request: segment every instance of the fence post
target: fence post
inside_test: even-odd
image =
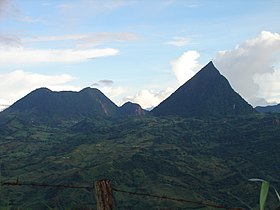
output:
[[[111,181],[109,180],[99,180],[94,182],[94,189],[97,205],[97,210],[113,210],[114,205],[113,198],[111,183]]]

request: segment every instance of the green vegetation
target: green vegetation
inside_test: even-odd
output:
[[[261,179],[249,179],[249,181],[260,182],[262,183],[261,187],[260,194],[259,202],[260,210],[264,210],[265,209],[265,205],[267,198],[270,186],[271,187],[272,187],[274,189],[275,193],[276,194],[279,201],[280,203],[280,197],[278,191],[274,188],[276,187],[271,186],[269,182]]]
[[[32,182],[86,186],[92,186],[94,180],[104,178],[111,179],[114,187],[119,189],[201,201],[233,207],[253,208],[258,210],[258,186],[247,180],[252,177],[260,177],[274,185],[279,190],[280,158],[280,127],[279,123],[280,115],[274,114],[260,114],[226,118],[215,118],[201,119],[173,117],[156,117],[102,118],[61,121],[50,119],[27,118],[21,115],[0,117],[0,143],[1,171],[2,181],[13,181]],[[95,207],[95,201],[91,191],[83,189],[68,189],[17,187],[2,186],[0,193],[0,209],[57,209],[90,209]],[[189,204],[138,197],[115,192],[115,202],[118,209],[186,209],[193,206]],[[279,203],[276,195],[272,194],[267,197],[265,210],[275,209]]]
[[[260,210],[264,210],[265,205],[269,189],[269,182],[265,181],[263,181],[262,184],[260,194]]]

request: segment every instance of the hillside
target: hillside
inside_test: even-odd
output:
[[[220,204],[232,207],[241,207],[248,209],[240,200],[251,206],[256,208],[258,204],[259,184],[248,182],[249,178],[262,178],[270,181],[276,188],[280,190],[279,181],[280,167],[274,167],[280,165],[279,159],[280,135],[279,115],[266,115],[235,116],[234,118],[198,119],[174,117],[132,117],[117,119],[98,118],[66,123],[57,124],[52,127],[41,123],[25,121],[16,117],[12,117],[4,122],[0,120],[0,136],[1,172],[3,181],[15,181],[18,177],[20,181],[87,186],[91,186],[93,180],[107,178],[111,179],[114,187],[120,189],[138,192],[155,194]],[[8,201],[11,208],[30,209],[47,209],[51,208],[86,209],[94,208],[95,204],[91,191],[81,190],[46,188],[47,189],[24,187],[1,187],[0,204],[5,207]],[[185,209],[189,207],[196,207],[189,204],[130,196],[125,194],[115,193],[116,209]],[[274,209],[277,205],[277,197],[271,192],[268,202],[268,209]]]
[[[144,110],[143,110],[139,104],[134,103],[130,102],[127,102],[121,106],[119,110],[120,117],[121,116],[142,116],[147,114],[149,112]]]
[[[257,111],[261,113],[280,113],[280,104],[276,104],[278,105],[263,106],[258,106],[254,109]]]
[[[202,68],[199,72],[188,81],[179,88],[170,96],[153,109],[152,112],[155,116],[160,116],[175,115],[185,117],[217,117],[234,116],[238,115],[254,113],[252,106],[247,103],[241,96],[232,89],[229,83],[225,77],[221,75],[215,67],[211,61],[206,66]]]

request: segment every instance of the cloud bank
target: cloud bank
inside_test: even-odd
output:
[[[280,103],[280,34],[267,31],[262,31],[256,38],[249,39],[238,45],[234,49],[230,50],[219,51],[214,58],[214,64],[219,70],[229,81],[233,88],[253,106]],[[199,71],[204,66],[199,63],[198,59],[201,55],[196,51],[188,51],[183,53],[180,57],[171,62],[173,72],[179,84],[182,85]]]
[[[265,101],[272,103],[277,101],[279,104],[280,100],[279,93],[280,87],[279,83],[280,79],[279,59],[280,51],[280,34],[266,31],[262,31],[256,38],[250,39],[237,46],[232,50],[219,51],[214,60],[215,65],[230,82],[234,89],[253,105],[265,105]]]
[[[35,89],[42,87],[46,87],[54,91],[70,90],[74,90],[78,91],[82,88],[75,86],[69,85],[67,84],[75,79],[75,78],[68,74],[50,75],[40,74],[28,72],[21,70],[17,70],[9,73],[0,74],[0,89],[6,91],[0,91],[0,106],[0,110],[7,107],[1,105],[10,105],[27,94]]]
[[[100,32],[101,33],[79,34],[72,34],[57,36],[50,36],[28,37],[20,39],[18,36],[9,34],[0,34],[0,64],[6,65],[15,63],[22,64],[45,63],[50,62],[48,63],[65,62],[63,63],[72,62],[83,62],[89,59],[102,57],[109,56],[113,56],[119,54],[119,50],[112,48],[96,48],[97,45],[114,42],[120,42],[133,41],[138,39],[137,35],[133,33],[123,32],[118,33]],[[54,47],[48,49],[32,48],[28,47],[29,44],[45,43],[43,42],[48,42],[54,46]],[[50,42],[67,43],[67,45],[74,46],[67,49],[57,49],[56,45]]]
[[[169,96],[170,96],[173,91],[174,93],[174,89],[169,87],[169,88],[160,91],[150,90],[140,90],[136,95],[123,98],[123,102],[125,102],[129,101],[140,104],[142,108],[150,110],[156,106]]]
[[[202,65],[198,63],[198,60],[197,60],[200,56],[200,54],[196,51],[186,51],[188,52],[184,52],[179,58],[174,60],[171,62],[172,68],[173,73],[174,73],[179,84],[180,85],[184,84],[184,83],[196,74],[202,67]]]
[[[22,42],[25,43],[45,42],[64,41],[72,41],[74,42],[76,46],[75,48],[80,49],[89,48],[102,44],[114,42],[123,42],[134,41],[138,39],[138,37],[136,34],[127,32],[120,32],[116,33],[108,32],[98,32],[100,33],[79,34],[69,34],[58,36],[48,36],[30,37],[22,39]]]
[[[0,48],[0,64],[5,65],[16,63],[24,64],[45,63],[49,62],[50,63],[65,62],[63,63],[72,62],[82,62],[91,59],[107,56],[112,56],[118,54],[118,50],[112,48],[98,49],[79,50],[67,49],[60,50],[58,49],[48,49],[44,50],[40,49],[28,49],[21,47],[17,48],[14,47],[6,49]]]

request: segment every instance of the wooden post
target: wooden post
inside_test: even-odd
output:
[[[113,198],[111,183],[111,181],[109,180],[99,180],[94,182],[94,186],[95,196],[97,203],[97,210],[113,210],[114,205]]]

